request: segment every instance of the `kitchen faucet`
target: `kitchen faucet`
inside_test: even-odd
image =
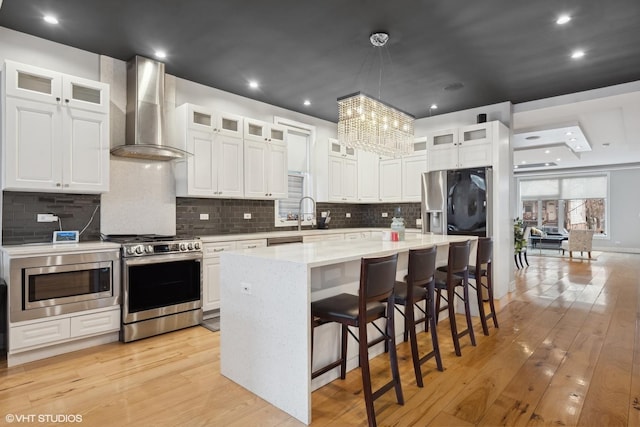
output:
[[[307,199],[311,200],[313,204],[313,214],[315,219],[316,206],[316,202],[312,197],[308,196],[305,196],[300,199],[299,203],[298,220],[298,231],[302,230],[301,229],[301,223],[303,214],[302,211],[302,205],[304,200]]]

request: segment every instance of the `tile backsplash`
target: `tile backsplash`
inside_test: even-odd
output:
[[[60,230],[60,223],[64,230],[76,230],[81,231],[89,223],[87,229],[80,237],[80,241],[95,241],[100,239],[100,195],[67,194],[27,192],[16,192],[4,191],[2,207],[2,245],[52,242],[53,231]],[[59,217],[60,222],[36,222],[37,214],[50,213]]]
[[[265,232],[295,230],[297,227],[274,227],[274,201],[227,199],[185,198],[177,197],[176,202],[176,234],[188,236]],[[330,212],[331,217],[330,228],[389,227],[396,208],[400,207],[407,228],[415,228],[416,218],[420,218],[420,203],[356,204],[317,203],[316,214],[319,218],[322,212]],[[201,213],[209,216],[209,220],[200,220]],[[244,219],[244,213],[251,213],[251,219]],[[383,212],[387,213],[388,217],[382,217]],[[348,212],[351,218],[345,217]]]
[[[2,228],[2,245],[51,242],[53,231],[60,229],[58,222],[38,223],[36,219],[38,213],[52,213],[58,216],[64,230],[82,230],[95,211],[93,219],[80,238],[81,241],[99,240],[101,229],[100,195],[13,192],[5,191],[3,195]],[[257,200],[190,198],[177,197],[176,202],[176,234],[183,236],[197,236],[296,230],[296,227],[274,227],[274,202]],[[331,218],[329,229],[369,227],[389,227],[396,208],[400,207],[407,228],[415,228],[415,220],[420,217],[420,203],[352,204],[328,203],[317,203],[316,212],[318,217],[324,212],[330,212]],[[244,219],[244,213],[251,213],[251,219]],[[207,214],[209,219],[201,220],[201,214]],[[381,216],[383,212],[387,213],[387,218]],[[348,212],[351,218],[345,217]]]

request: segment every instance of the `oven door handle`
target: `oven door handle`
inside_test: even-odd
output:
[[[202,253],[185,253],[183,254],[167,254],[148,256],[128,258],[124,258],[124,263],[126,266],[139,265],[145,265],[179,261],[186,261],[193,260],[199,262],[202,260]]]

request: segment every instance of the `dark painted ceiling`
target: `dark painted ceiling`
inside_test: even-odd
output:
[[[1,26],[125,61],[137,54],[151,57],[157,48],[167,51],[166,72],[206,85],[335,122],[337,118],[336,98],[358,91],[365,91],[418,117],[433,115],[505,101],[517,103],[621,83],[640,80],[640,0],[537,0],[533,1],[491,0],[476,1],[458,0],[407,1],[371,0],[63,0],[4,0],[0,12]],[[390,42],[383,48],[374,48],[368,40],[371,32],[382,29],[390,34]],[[560,13],[569,13],[573,19],[562,27],[554,22]],[[45,23],[41,17],[49,12],[59,18],[57,27]],[[578,61],[570,58],[571,51],[582,48],[587,55]],[[260,82],[259,90],[247,88],[250,78]],[[439,105],[439,110],[429,111],[432,103]],[[446,88],[463,84],[457,91]],[[310,106],[302,105],[304,99],[312,101]]]

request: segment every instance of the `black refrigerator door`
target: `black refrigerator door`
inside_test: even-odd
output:
[[[486,170],[482,168],[452,170],[447,172],[447,234],[453,235],[457,234],[463,235],[486,236],[487,216],[487,199]]]

